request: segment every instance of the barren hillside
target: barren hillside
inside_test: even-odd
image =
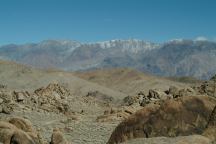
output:
[[[148,92],[148,90],[153,88],[156,89],[166,90],[167,89],[171,86],[175,86],[181,88],[191,85],[192,84],[188,83],[179,82],[176,80],[169,78],[165,78],[157,76],[155,76],[135,70],[127,68],[109,68],[105,69],[101,69],[89,71],[80,72],[76,72],[75,75],[83,79],[105,86],[117,91],[122,92],[129,95],[133,95],[140,91],[143,91]]]

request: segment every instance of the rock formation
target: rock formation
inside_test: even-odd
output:
[[[59,112],[64,113],[68,111],[68,106],[67,99],[70,94],[68,90],[64,87],[58,84],[52,83],[47,86],[48,87],[43,87],[38,89],[34,91],[34,95],[32,99],[34,101],[37,103],[38,107],[46,111],[50,112],[54,112],[58,113]]]
[[[8,121],[10,122],[4,121],[0,121],[0,142],[4,143],[5,144],[39,144],[38,138],[31,126],[26,120],[22,119],[14,118],[16,119],[12,119]],[[13,123],[10,123],[11,122]]]
[[[152,104],[147,105],[141,110],[140,110],[118,125],[112,134],[107,144],[112,144],[122,142],[128,140],[126,139],[131,139],[140,137],[144,137],[148,138],[150,137],[165,136],[170,137],[186,135],[198,134],[202,134],[205,129],[208,122],[208,118],[212,111],[216,103],[216,101],[210,97],[200,96],[195,96],[197,97],[192,96],[184,97],[185,96],[174,99],[167,100],[160,105]]]
[[[216,142],[216,106],[215,106],[210,116],[209,115],[209,120],[207,126],[207,128],[203,134],[204,136],[208,137],[214,141]]]
[[[138,109],[140,109],[140,106],[139,108],[135,107],[130,106],[130,107],[113,108],[111,108],[108,110],[104,111],[104,115],[97,117],[97,120],[95,121],[100,122],[105,122],[120,121],[127,119],[130,115],[134,114]]]
[[[0,144],[1,142],[4,144],[45,144],[43,139],[41,137],[40,133],[37,132],[33,127],[30,121],[26,119],[17,117],[14,117],[4,121],[0,121]],[[62,133],[59,129],[55,128],[54,130],[53,128],[53,133],[51,139],[51,144],[70,144],[64,137]]]
[[[211,78],[213,79],[211,79],[208,81],[203,82],[200,86],[196,87],[194,87],[195,90],[201,94],[210,96],[215,97],[216,97],[216,83],[215,79]]]

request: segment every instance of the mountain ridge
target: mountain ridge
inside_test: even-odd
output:
[[[36,67],[41,68],[56,68],[71,71],[87,70],[89,69],[106,68],[127,67],[154,74],[161,76],[192,76],[201,79],[207,79],[215,73],[216,69],[216,42],[191,40],[181,39],[168,41],[164,43],[156,43],[135,39],[123,40],[117,39],[115,40],[91,43],[82,43],[77,41],[67,40],[46,40],[39,43],[31,43],[19,45],[13,44],[0,46],[0,59],[6,60],[10,60]]]

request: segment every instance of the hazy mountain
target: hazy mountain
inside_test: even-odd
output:
[[[40,42],[42,43],[34,44],[15,45],[13,44],[0,47],[0,56],[2,59],[6,59],[11,60],[30,65],[42,68],[54,67],[56,68],[60,67],[61,64],[73,51],[75,49],[81,45],[79,42],[73,41],[69,41],[51,40],[48,40],[44,41]]]
[[[174,40],[161,44],[154,43],[138,40],[130,39],[132,40],[114,40],[102,42],[90,43],[81,43],[74,41],[47,40],[36,44],[31,44],[17,45],[13,44],[0,47],[0,58],[3,59],[11,60],[41,68],[57,68],[67,70],[84,70],[105,67],[131,67],[143,71],[164,76],[192,76],[204,79],[208,78],[216,72],[216,43],[207,41],[179,40]]]
[[[161,48],[150,52],[141,57],[140,62],[140,63],[144,64],[142,68],[140,66],[141,70],[146,70],[152,73],[159,74],[157,75],[174,76],[193,76],[204,79],[209,78],[209,76],[214,74],[216,71],[216,43],[211,42],[207,41],[199,41],[184,40],[180,41],[174,41],[168,42],[162,45]]]

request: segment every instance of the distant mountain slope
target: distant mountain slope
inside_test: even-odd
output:
[[[15,45],[13,44],[0,47],[0,59],[12,60],[21,63],[22,63],[41,68],[55,68],[72,71],[93,69],[100,68],[105,68],[128,67],[142,71],[162,76],[191,76],[202,79],[206,79],[212,76],[216,71],[216,43],[208,41],[179,40],[170,41],[163,44],[159,44],[131,39],[133,40],[115,40],[93,43],[81,43],[74,41],[47,40],[37,44],[33,44]]]
[[[141,70],[148,70],[148,71],[159,75],[172,76],[194,76],[198,78],[206,79],[208,78],[216,72],[216,43],[205,41],[195,41],[185,40],[180,42],[172,41],[174,42],[165,43],[161,48],[151,52],[144,56],[140,59],[140,63],[144,64]]]

